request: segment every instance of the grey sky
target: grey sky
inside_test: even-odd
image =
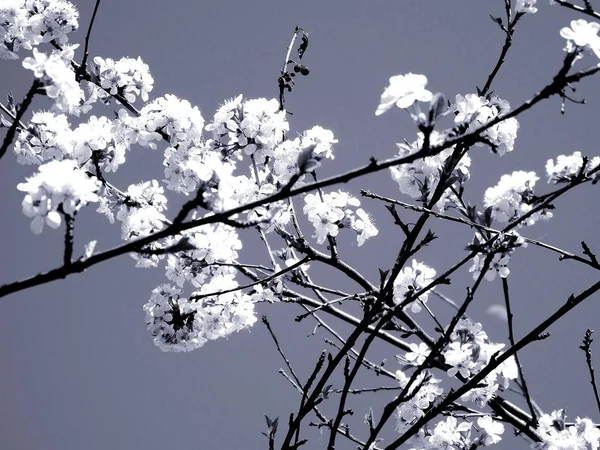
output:
[[[187,354],[165,354],[155,347],[145,327],[142,307],[154,287],[165,281],[163,270],[137,270],[128,256],[92,268],[88,272],[7,297],[0,302],[0,450],[201,449],[266,448],[263,413],[286,418],[299,401],[291,386],[276,371],[283,365],[260,321],[254,328]],[[421,0],[320,1],[224,0],[220,2],[128,0],[102,2],[91,41],[91,55],[115,58],[140,56],[149,65],[156,84],[151,97],[171,93],[191,101],[208,120],[222,101],[242,93],[248,98],[277,96],[277,78],[293,28],[298,25],[309,31],[312,41],[305,58],[312,71],[287,97],[293,134],[318,124],[333,131],[338,139],[335,161],[324,164],[322,176],[338,173],[376,158],[393,157],[397,142],[414,140],[416,131],[407,116],[397,109],[375,118],[374,112],[389,76],[411,72],[427,74],[430,90],[444,92],[447,97],[474,92],[476,85],[482,86],[499,53],[504,36],[488,15],[501,15],[504,2]],[[591,156],[600,154],[598,146],[599,81],[597,77],[579,84],[576,96],[588,99],[585,106],[567,104],[567,116],[560,116],[560,100],[552,99],[519,117],[521,127],[514,152],[501,158],[475,148],[467,198],[480,203],[485,189],[513,170],[535,170],[540,176],[538,193],[548,192],[543,170],[547,159],[578,150]],[[581,351],[577,349],[586,328],[597,327],[600,308],[596,295],[551,329],[552,337],[525,350],[522,361],[534,395],[545,411],[566,407],[570,418],[589,416],[598,421]],[[515,107],[545,85],[561,65],[564,41],[557,32],[578,15],[540,0],[539,13],[524,18],[515,35],[515,43],[493,89]],[[573,262],[559,262],[554,254],[533,247],[517,252],[511,263],[510,283],[518,337],[553,311],[573,292],[580,292],[599,278],[594,272]],[[4,204],[0,246],[0,285],[60,265],[62,232],[46,229],[40,237],[29,233],[29,220],[21,212],[22,195],[15,186],[34,170],[19,166],[10,152],[0,162],[0,188]],[[522,233],[577,253],[581,239],[600,250],[597,228],[600,217],[596,187],[585,186],[557,202],[554,218]],[[377,268],[390,266],[403,236],[379,202],[363,200],[363,206],[375,216],[381,234],[358,249],[354,244],[343,247],[342,257],[376,281]],[[296,325],[292,318],[302,311],[289,305],[258,306],[258,314],[267,314],[301,373],[306,373],[324,345],[322,332],[307,339],[313,324]],[[472,232],[454,224],[431,222],[440,238],[418,257],[440,271],[461,258]],[[119,187],[162,176],[161,150],[134,148],[126,165],[110,179]],[[91,210],[82,214],[75,233],[78,252],[90,239],[98,239],[101,250],[119,243],[119,230]],[[499,282],[486,284],[470,312],[494,340],[507,342],[505,324],[485,311],[503,298]],[[0,96],[12,91],[19,100],[31,84],[31,73],[21,68],[19,61],[0,61]],[[351,192],[363,188],[405,200],[386,171],[349,184]],[[463,270],[443,292],[459,300],[473,279]],[[81,31],[70,39],[81,44],[94,2],[79,0]],[[265,259],[264,249],[251,246],[242,259]],[[369,401],[359,397],[354,405],[358,418],[365,415]],[[381,348],[391,370],[395,370],[394,352]],[[112,115],[112,109],[95,106],[94,114]],[[309,448],[324,448],[326,443],[316,440]],[[431,304],[443,312],[447,306],[432,300]],[[342,440],[338,448],[355,448]]]

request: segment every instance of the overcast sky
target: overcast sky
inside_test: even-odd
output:
[[[263,414],[285,418],[297,407],[299,398],[277,370],[282,364],[262,324],[188,354],[165,354],[154,346],[145,326],[142,308],[153,288],[165,281],[163,270],[138,270],[127,256],[91,268],[88,272],[4,298],[0,302],[0,448],[8,450],[203,449],[266,449]],[[389,76],[411,72],[427,74],[430,90],[443,92],[451,99],[483,85],[500,51],[504,36],[488,15],[502,15],[504,1],[457,0],[282,1],[272,0],[223,0],[219,2],[130,0],[102,2],[91,39],[90,55],[114,58],[140,56],[149,65],[155,81],[154,97],[169,93],[190,100],[209,121],[220,103],[241,93],[248,98],[277,96],[277,78],[293,28],[298,24],[310,33],[311,43],[304,59],[312,70],[287,97],[292,134],[317,125],[331,129],[339,140],[334,161],[323,164],[322,177],[368,162],[369,157],[385,158],[395,155],[395,142],[414,141],[416,131],[407,116],[397,109],[375,118],[374,112]],[[485,189],[513,170],[535,170],[540,176],[538,193],[548,192],[543,170],[547,159],[578,150],[590,156],[598,155],[599,78],[580,83],[575,97],[587,99],[587,106],[567,104],[567,116],[560,115],[560,100],[551,99],[518,118],[521,125],[515,151],[501,158],[480,147],[473,150],[472,178],[465,195],[480,205]],[[534,398],[546,412],[565,407],[570,418],[589,416],[598,422],[582,352],[577,348],[586,329],[599,324],[600,300],[597,294],[551,329],[552,336],[524,351],[522,359]],[[524,18],[516,32],[514,46],[492,89],[516,107],[549,82],[564,58],[559,30],[578,15],[541,1],[539,13]],[[598,274],[572,261],[559,262],[556,255],[531,246],[514,254],[509,280],[514,303],[516,335],[521,336],[566,300],[598,280]],[[21,212],[22,193],[15,186],[33,172],[32,168],[19,166],[10,151],[0,162],[0,188],[4,204],[0,232],[0,285],[52,268],[62,263],[62,232],[46,229],[40,237],[29,233],[29,220]],[[554,219],[523,231],[525,235],[577,253],[581,239],[600,252],[598,187],[586,185],[558,201]],[[382,204],[365,200],[362,206],[374,215],[381,234],[361,247],[347,245],[341,256],[376,283],[378,267],[389,267],[402,243],[401,231],[393,225]],[[258,306],[259,315],[267,314],[299,372],[306,373],[325,345],[323,332],[307,338],[314,323],[295,324],[293,317],[302,311],[290,305]],[[440,238],[419,257],[440,272],[461,258],[472,232],[455,224],[431,222]],[[162,176],[162,150],[133,149],[126,165],[110,179],[120,187]],[[90,239],[97,239],[100,250],[118,244],[120,230],[92,211],[82,214],[75,236],[78,253]],[[492,340],[507,342],[506,324],[485,311],[503,298],[499,281],[485,285],[469,314],[483,324]],[[0,96],[11,92],[20,99],[30,86],[32,74],[15,61],[0,60]],[[348,184],[352,193],[364,188],[405,201],[386,171]],[[441,290],[459,301],[473,279],[465,270]],[[94,1],[78,0],[82,29],[70,39],[82,43]],[[376,357],[387,358],[389,370],[397,370],[393,349],[381,346]],[[246,262],[262,261],[265,255],[251,246],[242,256]],[[358,417],[363,417],[369,406],[368,398],[358,397],[353,405]],[[112,108],[95,107],[94,114],[112,116]],[[446,306],[431,299],[432,308],[447,315]],[[324,448],[327,443],[317,439],[308,448]],[[355,448],[340,439],[338,449]],[[525,402],[515,396],[510,398],[523,407]],[[516,440],[520,448],[528,448],[524,440]]]

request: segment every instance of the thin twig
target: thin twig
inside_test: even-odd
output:
[[[64,247],[63,264],[66,266],[70,265],[72,261],[74,242],[74,238],[73,234],[74,230],[74,217],[63,212],[63,216],[65,220],[65,228]]]
[[[36,78],[33,82],[22,103],[17,108],[16,114],[12,123],[6,134],[2,145],[0,148],[0,159],[4,156],[8,148],[11,144],[15,136],[18,127],[22,124],[21,120],[32,102],[33,98],[42,86],[42,83]]]
[[[94,23],[99,6],[101,0],[96,0],[95,6],[93,12],[88,28],[85,38],[84,53],[81,64],[77,72],[78,79],[83,79],[85,73],[87,69],[87,61],[89,54],[89,44],[91,33]]]
[[[310,261],[310,257],[307,257],[289,266],[266,277],[245,285],[239,286],[222,291],[218,291],[202,294],[198,294],[190,296],[190,301],[197,301],[203,298],[214,296],[221,295],[246,289],[257,285],[267,283],[270,281],[296,269],[302,265]]]
[[[588,369],[590,375],[591,383],[595,397],[598,410],[600,411],[600,396],[597,385],[596,381],[594,368],[592,362],[592,358],[591,345],[593,341],[592,335],[594,330],[587,329],[582,344],[579,348],[585,352],[586,358],[586,362]]]
[[[434,210],[419,206],[410,204],[405,202],[376,194],[366,190],[361,190],[361,194],[366,197],[380,200],[392,204],[400,206],[407,209],[419,212],[425,212],[437,218],[466,225],[481,231],[486,231],[498,235],[504,231],[476,223],[464,218],[451,216],[438,212]],[[596,269],[600,271],[600,264],[595,260],[586,252],[584,246],[584,254],[590,258],[589,260],[570,252],[532,238],[521,236],[526,242],[551,251],[561,255],[561,260],[566,260],[570,259],[580,262]]]
[[[269,332],[276,346],[278,352],[284,361],[290,372],[294,378],[300,392],[302,392],[300,388],[301,383],[292,366],[289,360],[283,351],[275,334],[273,331],[271,326],[266,316],[262,315],[262,321],[265,325]]]
[[[526,400],[532,418],[531,422],[532,426],[537,427],[537,418],[536,413],[528,387],[526,381],[521,363],[517,352],[514,353],[515,361],[517,366],[522,388],[523,394]],[[509,290],[508,282],[506,278],[502,278],[502,283],[503,293],[507,315],[508,330],[509,336],[509,341],[512,348],[515,344],[512,308],[511,309]]]
[[[571,3],[564,0],[555,0],[557,4],[562,6],[579,12],[597,19],[600,19],[600,14],[593,9],[590,4],[586,3],[586,7],[582,7]]]

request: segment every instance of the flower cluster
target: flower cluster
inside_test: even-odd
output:
[[[356,198],[343,191],[339,191],[326,194],[307,194],[305,197],[305,205],[303,210],[315,229],[315,236],[320,245],[327,239],[327,236],[336,237],[340,228],[347,227],[351,229],[357,233],[358,246],[361,246],[365,240],[378,234],[378,230],[375,227],[370,217],[365,211],[360,208],[354,210],[350,208],[360,206],[360,201]]]
[[[41,43],[53,41],[61,45],[67,44],[67,34],[78,29],[78,18],[79,14],[75,6],[71,2],[64,0],[3,0],[0,4],[0,58],[9,59],[18,59],[17,51],[21,48],[29,50]]]
[[[547,160],[546,171],[548,178],[548,183],[558,184],[563,182],[567,183],[573,181],[578,175],[582,174],[588,176],[589,172],[596,170],[600,164],[600,158],[598,156],[586,161],[586,166],[582,173],[584,163],[584,159],[582,155],[578,150],[571,155],[560,155],[556,158],[556,162],[552,159]],[[598,170],[591,175],[592,179],[597,179],[599,175]]]
[[[72,153],[72,131],[66,115],[49,112],[36,112],[30,120],[29,126],[26,130],[21,130],[14,145],[14,151],[17,157],[17,162],[21,164],[32,165],[37,165],[50,160],[59,160],[63,159]]]
[[[71,64],[76,46],[67,46],[61,51],[53,51],[49,56],[44,53],[39,52],[37,48],[33,48],[33,57],[28,57],[23,60],[23,67],[33,71],[35,76],[43,85],[47,96],[54,100],[53,108],[57,109],[58,111],[78,115],[86,110],[81,108],[84,102],[84,94],[79,84],[76,79],[75,74]]]
[[[208,146],[203,141],[195,145],[170,147],[165,150],[163,163],[164,167],[165,179],[168,189],[187,195],[199,190],[203,192],[204,203],[208,206],[214,204],[218,198],[218,187],[221,180],[231,177],[235,165],[230,161],[223,161],[222,155]]]
[[[232,276],[218,276],[202,286],[201,290],[194,294],[199,299],[195,300],[181,297],[181,289],[165,284],[153,290],[151,298],[144,307],[148,329],[153,336],[155,344],[164,351],[189,351],[201,347],[206,341],[228,336],[232,333],[246,328],[253,325],[256,321],[254,310],[254,305],[249,296],[242,294],[238,291],[219,295],[209,295],[213,293],[237,287],[236,283]]]
[[[485,266],[488,255],[493,255],[488,263],[487,269],[484,278],[489,281],[493,281],[497,275],[503,278],[507,278],[510,273],[508,264],[515,249],[519,247],[526,247],[528,243],[517,233],[512,231],[508,233],[501,233],[493,242],[491,246],[478,253],[473,257],[472,265],[468,271],[473,273],[473,279],[477,280]],[[479,233],[476,233],[473,241],[470,247],[476,247],[487,240]]]
[[[400,272],[394,281],[393,290],[393,300],[396,305],[406,302],[406,298],[428,286],[435,279],[436,270],[422,263],[412,260],[411,266],[404,267]],[[426,303],[430,292],[426,291],[417,298],[412,300],[409,304],[412,312],[417,313],[421,311],[422,307],[421,305]]]
[[[191,105],[188,100],[180,99],[173,95],[169,94],[154,100],[143,107],[138,118],[128,120],[124,114],[119,115],[124,127],[130,127],[130,140],[144,146],[156,147],[151,142],[166,137],[172,146],[188,146],[199,141],[201,138],[204,125],[204,120],[198,108]]]
[[[442,173],[453,153],[454,149],[450,147],[435,155],[417,159],[413,162],[396,166],[390,168],[392,179],[398,183],[400,191],[414,199],[418,199],[423,202],[431,201]],[[466,153],[455,165],[450,178],[455,181],[446,188],[441,197],[436,203],[436,207],[442,211],[447,208],[448,203],[453,204],[455,197],[451,188],[458,189],[470,178],[469,168],[472,160]],[[424,133],[419,133],[417,141],[410,144],[397,144],[399,151],[399,156],[404,157],[417,153],[424,147]],[[441,145],[444,141],[445,136],[433,130],[429,138],[429,146]]]
[[[579,19],[571,21],[570,27],[565,27],[560,30],[560,35],[568,41],[564,51],[570,52],[568,53],[578,50],[593,52],[596,56],[600,58],[600,38],[597,33],[600,29],[600,24],[593,22],[588,22],[582,19]]]
[[[484,206],[491,209],[491,217],[501,223],[509,223],[528,213],[533,209],[534,193],[533,189],[536,182],[539,178],[534,172],[515,171],[511,174],[503,175],[497,185],[489,188],[485,191],[484,198]],[[530,216],[518,226],[531,226],[541,218],[548,219],[552,218],[552,213],[546,210],[542,211],[538,211]]]
[[[148,93],[152,90],[154,81],[150,73],[148,65],[143,62],[139,56],[137,59],[124,57],[117,61],[108,58],[104,59],[100,57],[95,57],[90,67],[91,74],[99,84],[106,92],[103,92],[94,85],[94,95],[103,98],[109,97],[108,94],[113,95],[119,94],[126,98],[129,102],[135,102],[138,95],[146,102],[148,99]]]
[[[72,153],[72,157],[78,161],[80,165],[90,171],[95,172],[99,169],[108,172],[115,172],[125,161],[129,144],[119,133],[115,132],[115,124],[104,116],[90,116],[87,123],[82,123],[73,131],[72,138],[73,148]]]
[[[565,420],[566,416],[564,410],[558,410],[548,414],[543,414],[538,420],[538,427],[537,431],[543,442],[536,444],[531,447],[537,450],[559,450],[582,449],[596,449],[600,448],[600,430],[590,419],[577,417],[573,425],[566,425]]]
[[[420,429],[418,434],[410,439],[412,449],[429,450],[475,448],[479,446],[488,446],[499,442],[504,431],[504,426],[501,422],[494,420],[490,415],[485,415],[478,418],[476,422],[477,426],[468,421],[460,421],[455,417],[451,416],[437,422],[432,429]]]
[[[274,149],[272,158],[270,158],[267,165],[275,182],[281,185],[286,185],[294,175],[303,175],[314,170],[319,165],[322,158],[334,159],[333,148],[333,144],[338,142],[331,131],[319,126],[316,126],[303,132],[301,136],[293,140],[285,140]],[[300,179],[298,185],[303,184]]]
[[[123,195],[123,199],[119,203],[119,208],[116,214],[116,218],[122,222],[122,240],[130,240],[139,237],[146,236],[163,228],[168,221],[162,212],[166,210],[167,204],[167,199],[164,195],[164,190],[155,179],[151,181],[130,185]],[[111,218],[112,211],[103,207],[102,211]]]
[[[61,213],[72,217],[85,204],[98,201],[97,193],[100,184],[95,177],[91,177],[81,170],[73,160],[64,160],[60,161],[51,161],[40,166],[38,172],[24,182],[17,185],[17,189],[26,193],[22,204],[23,212],[27,217],[32,218],[31,229],[34,234],[41,234],[45,223],[52,228],[60,227],[61,221]]]
[[[175,255],[169,255],[167,260],[166,277],[182,288],[187,281],[198,288],[210,278],[220,274],[232,273],[232,268],[222,264],[232,264],[236,262],[238,257],[238,251],[243,247],[237,232],[233,227],[218,223],[205,225],[184,235],[191,250],[179,252]]]
[[[446,373],[453,378],[458,374],[467,379],[481,371],[491,360],[492,356],[498,354],[505,345],[490,342],[480,323],[475,323],[463,316],[458,322],[451,335],[451,340],[443,353],[445,362],[449,367]],[[498,391],[508,389],[509,381],[518,378],[518,370],[515,360],[511,357],[500,365],[479,384],[461,397],[462,401],[472,401],[483,407]]]
[[[468,94],[465,96],[457,95],[455,101],[456,108],[455,123],[468,125],[468,131],[474,131],[487,124],[498,117],[510,112],[510,103],[495,96],[489,98],[485,97],[481,97],[475,94]],[[515,117],[506,119],[487,128],[480,134],[481,140],[501,156],[514,150],[514,143],[516,139],[519,126],[520,125]],[[477,145],[483,145],[481,142]]]
[[[432,376],[427,371],[420,373],[412,384],[407,393],[408,400],[402,403],[396,410],[397,430],[401,431],[425,415],[425,412],[430,406],[443,392],[443,388],[439,386],[440,380]],[[402,388],[406,388],[411,377],[407,376],[402,370],[398,370],[395,374],[399,384]]]
[[[206,130],[211,132],[213,137],[209,142],[215,149],[219,149],[223,154],[229,156],[237,150],[242,150],[245,155],[253,155],[257,162],[262,163],[266,157],[271,156],[274,148],[282,142],[289,127],[284,110],[280,110],[278,101],[274,99],[267,100],[263,98],[244,100],[241,95],[221,106],[213,118],[213,122],[207,125]]]

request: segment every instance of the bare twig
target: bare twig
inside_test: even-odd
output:
[[[73,233],[74,231],[74,225],[75,217],[65,213],[62,214],[65,220],[65,229],[64,246],[63,265],[68,266],[71,264],[72,260],[74,241]]]
[[[88,28],[85,38],[84,53],[80,67],[77,71],[77,75],[78,79],[83,79],[85,73],[87,69],[87,61],[89,54],[89,44],[91,33],[94,23],[99,6],[101,0],[96,0],[95,6],[93,12]]]
[[[18,107],[13,122],[7,132],[1,147],[0,148],[0,159],[4,156],[8,148],[11,144],[15,136],[18,127],[22,124],[21,120],[32,102],[33,98],[39,91],[43,84],[36,78],[33,82],[22,103]]]
[[[588,1],[584,0],[587,6],[583,7],[576,5],[564,0],[555,0],[557,4],[570,9],[577,11],[581,13],[595,18],[600,20],[600,13],[596,12],[591,6],[591,5]]]
[[[532,418],[531,422],[534,427],[537,427],[537,418],[536,413],[526,381],[521,363],[517,352],[515,352],[514,357],[518,370],[522,388],[523,394],[526,400]],[[511,347],[515,345],[514,329],[513,324],[513,316],[510,302],[510,298],[508,282],[506,278],[502,278],[502,283],[503,293],[507,315],[507,319],[509,336],[509,340]]]
[[[591,345],[593,341],[592,335],[594,330],[587,329],[582,344],[579,348],[585,352],[586,358],[586,362],[590,376],[591,381],[590,382],[592,386],[595,397],[598,410],[600,411],[600,396],[597,385],[595,377],[595,373],[592,361]]]

